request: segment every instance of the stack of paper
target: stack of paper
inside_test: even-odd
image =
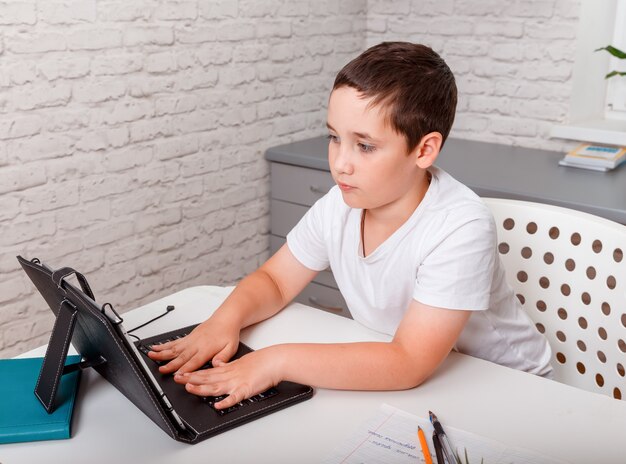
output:
[[[359,464],[366,463],[389,464],[426,464],[417,437],[417,429],[418,425],[425,430],[429,449],[435,463],[434,446],[430,436],[433,429],[428,419],[417,416],[383,403],[376,414],[358,428],[327,457],[323,464]],[[561,461],[524,448],[508,446],[494,440],[469,432],[447,426],[445,430],[464,463],[466,455],[471,464],[478,464],[482,462],[486,464],[565,464]]]
[[[600,145],[582,144],[567,154],[559,163],[560,165],[600,171],[606,171],[614,169],[622,163],[626,162],[626,148],[613,146]]]

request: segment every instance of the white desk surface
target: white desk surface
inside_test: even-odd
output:
[[[453,352],[434,375],[419,388],[397,392],[363,392],[317,389],[313,398],[194,445],[188,445],[174,441],[112,386],[92,370],[84,371],[74,415],[72,439],[64,440],[2,445],[0,449],[0,464],[34,463],[178,463],[319,463],[360,424],[376,412],[383,402],[426,418],[429,410],[435,411],[444,424],[466,430],[510,445],[527,448],[571,463],[626,463],[626,403]],[[271,319],[243,331],[242,340],[255,349],[280,342],[323,342],[373,340],[388,340],[387,336],[369,330],[353,321],[298,304],[293,304]],[[131,328],[163,312],[167,303],[176,305],[175,311],[137,332],[140,338],[202,321],[209,316],[231,289],[205,286],[190,288],[122,315],[126,328]],[[42,347],[24,355],[44,355]]]

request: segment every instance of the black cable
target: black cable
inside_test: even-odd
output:
[[[126,332],[130,335],[130,333],[135,331],[146,326],[147,325],[163,317],[175,309],[175,305],[168,305],[166,308],[166,312],[142,324]],[[138,340],[140,339],[137,336]]]

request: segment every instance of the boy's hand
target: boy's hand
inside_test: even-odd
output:
[[[218,409],[223,409],[234,405],[257,394],[261,393],[276,385],[281,381],[278,371],[278,364],[275,359],[269,359],[270,349],[263,349],[246,354],[240,358],[229,363],[221,362],[214,363],[214,368],[188,373],[179,373],[174,376],[176,383],[183,384],[188,392],[201,396],[219,396],[229,394],[226,398],[214,405]]]
[[[147,356],[156,361],[171,361],[159,368],[160,372],[166,374],[174,372],[192,372],[203,366],[210,360],[215,364],[227,362],[236,352],[239,344],[239,328],[222,320],[218,321],[211,318],[198,326],[187,336],[178,340],[157,345],[153,345],[152,349]]]

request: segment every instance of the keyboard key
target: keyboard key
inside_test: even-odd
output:
[[[273,387],[248,399],[242,401],[228,408],[224,409],[216,409],[214,404],[226,398],[229,395],[221,395],[216,397],[208,396],[202,398],[205,403],[221,416],[232,412],[242,407],[245,407],[251,404],[265,400],[278,394],[277,389]]]
[[[214,403],[218,402],[226,398],[229,395],[222,395],[220,396],[215,397],[211,396],[203,397],[203,399],[209,406],[213,407]]]
[[[259,402],[276,395],[279,392],[273,387],[266,391],[252,397],[251,400],[255,402]]]
[[[220,416],[224,416],[226,414],[237,410],[240,407],[237,405],[236,405],[229,407],[229,408],[217,410],[216,411]]]
[[[222,395],[215,397],[205,397],[203,398],[207,405],[209,406],[217,413],[221,416],[234,411],[245,405],[243,402],[237,404],[225,409],[216,409],[214,404],[226,398],[229,395]]]
[[[167,364],[168,361],[158,361],[148,357],[148,353],[150,350],[151,346],[141,345],[140,345],[136,348],[142,353],[149,359],[153,362],[160,366]]]

